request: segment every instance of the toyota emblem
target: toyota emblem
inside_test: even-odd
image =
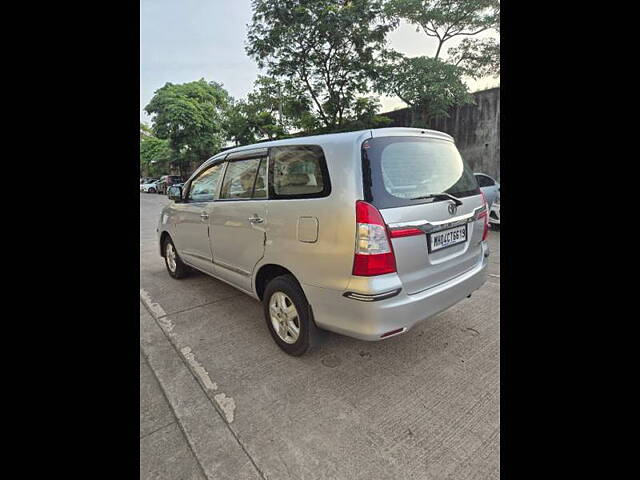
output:
[[[455,215],[457,210],[457,207],[455,203],[452,203],[448,205],[448,211],[450,215]]]

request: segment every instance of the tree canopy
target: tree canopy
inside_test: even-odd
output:
[[[309,110],[299,112],[298,118],[310,123],[310,115],[316,117],[318,124],[326,128],[340,127],[354,114],[357,98],[361,95],[366,95],[369,89],[369,82],[375,71],[376,58],[384,48],[386,35],[392,26],[383,20],[382,0],[253,0],[253,19],[249,27],[247,53],[256,60],[260,68],[266,67],[270,76],[288,83],[289,88],[301,96],[298,107],[307,103]]]
[[[453,106],[473,101],[468,89],[461,79],[463,72],[462,68],[435,58],[423,57],[408,58],[397,54],[393,59],[387,62],[381,69],[377,87],[380,90],[397,96],[410,107],[423,111],[427,119],[439,116],[446,116],[449,109]]]
[[[498,76],[500,73],[500,47],[499,42],[492,38],[479,40],[466,38],[457,46],[448,50],[449,60],[455,65],[461,67],[466,75],[473,78],[480,78],[486,76]]]
[[[397,52],[384,53],[375,87],[379,92],[397,96],[414,110],[421,110],[424,118],[429,119],[438,116],[446,116],[451,107],[474,101],[462,77],[478,78],[490,75],[498,75],[500,70],[499,43],[492,39],[478,39],[464,38],[457,47],[448,49],[448,59],[442,56],[442,46],[452,38],[460,36],[470,37],[490,29],[499,30],[500,0],[388,0],[384,8],[385,14],[396,27],[402,19],[420,28],[426,35],[437,39],[437,48],[433,57],[427,56],[408,58]]]
[[[388,0],[385,6],[385,12],[396,24],[400,19],[404,19],[421,29],[426,35],[437,39],[438,45],[435,58],[439,58],[443,44],[455,36],[471,36],[476,35],[486,30],[498,28],[500,19],[500,0]]]
[[[197,81],[181,84],[168,83],[157,91],[145,109],[148,114],[152,116],[152,130],[155,136],[160,139],[166,139],[178,162],[203,160],[214,154],[224,144],[227,134],[225,127],[227,123],[226,116],[231,103],[231,99],[228,93],[220,84],[201,79]]]
[[[140,152],[140,167],[141,173],[145,176],[159,176],[166,172],[172,153],[167,140],[159,139],[152,134],[149,128],[145,125],[141,123]]]

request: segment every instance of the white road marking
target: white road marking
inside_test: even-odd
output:
[[[221,393],[214,396],[214,398],[217,403],[223,411],[227,420],[229,423],[233,422],[235,409],[236,408],[234,399],[231,397],[226,397],[225,393]]]
[[[145,290],[140,288],[140,296],[145,305],[150,309],[160,326],[173,340],[177,346],[181,343],[178,338],[177,334],[172,332],[175,326],[160,304],[152,301],[150,294]],[[207,371],[197,360],[194,354],[189,346],[185,346],[179,350],[193,371],[200,379],[208,391],[217,391],[218,387],[216,383],[212,381]],[[223,393],[219,393],[214,396],[214,400],[222,411],[228,423],[233,423],[236,405],[233,398]]]
[[[181,351],[184,356],[193,369],[200,378],[204,384],[207,389],[216,391],[218,387],[216,383],[212,382],[206,369],[196,360],[195,356],[191,350],[188,346],[181,349]]]
[[[162,307],[157,303],[152,301],[149,293],[145,290],[141,288],[140,291],[140,296],[143,301],[151,311],[157,319],[166,316],[166,313]]]
[[[172,331],[174,327],[173,323],[167,316],[160,318],[159,317],[158,322],[163,329],[170,335],[173,335]]]
[[[487,274],[492,277],[500,278],[500,275],[492,274]]]

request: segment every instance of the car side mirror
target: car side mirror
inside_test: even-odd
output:
[[[182,202],[182,187],[180,186],[170,186],[168,190],[168,198],[178,203]]]

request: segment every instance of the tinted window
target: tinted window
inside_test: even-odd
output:
[[[262,185],[262,189],[264,192],[265,179],[261,177],[260,182],[256,182],[256,175],[261,161],[260,157],[251,159],[229,162],[225,174],[220,195],[220,199],[251,198],[255,182]]]
[[[363,164],[365,195],[380,208],[409,205],[433,200],[419,198],[434,194],[445,192],[458,197],[462,197],[479,194],[478,184],[472,172],[460,155],[453,142],[439,139],[414,137],[382,137],[366,140],[363,145]]]
[[[203,172],[195,179],[191,183],[189,195],[189,200],[197,202],[200,201],[210,201],[214,200],[216,191],[223,165],[224,164],[220,163],[213,166]]]
[[[297,146],[275,147],[271,149],[272,187],[274,198],[287,198],[316,197],[328,195],[330,188],[324,155],[320,146]]]

